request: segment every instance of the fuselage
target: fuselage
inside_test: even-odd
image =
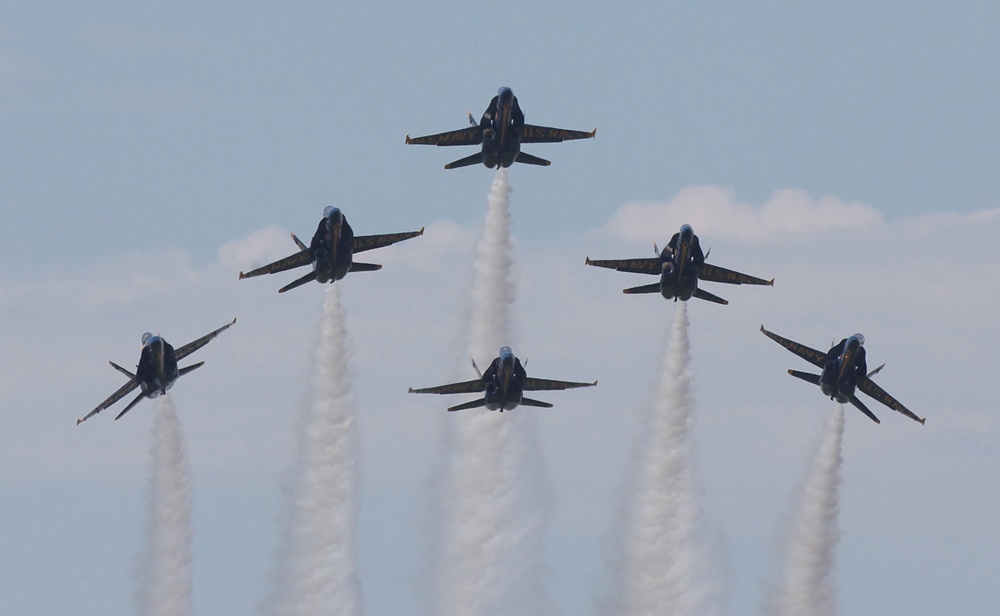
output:
[[[482,154],[484,166],[490,168],[509,167],[515,162],[520,151],[520,144],[524,118],[516,98],[509,87],[501,87],[481,119],[480,126],[483,132]]]
[[[660,253],[662,271],[660,283],[660,291],[662,296],[667,299],[687,301],[692,297],[698,286],[698,279],[704,259],[701,249],[697,242],[697,238],[690,225],[685,224]]]
[[[156,398],[171,388],[179,376],[179,372],[173,347],[159,336],[155,336],[148,333],[143,335],[143,341],[140,359],[136,372],[136,376],[143,394],[149,398]]]
[[[820,379],[820,386],[823,394],[842,404],[849,402],[866,370],[865,353],[863,348],[864,338],[858,333],[845,339],[832,348],[823,369]]]
[[[501,411],[514,409],[520,404],[523,396],[524,379],[526,375],[521,363],[514,355],[509,347],[505,346],[500,349],[499,356],[493,361],[482,377],[484,384],[484,395],[487,409]]]
[[[314,257],[313,268],[316,274],[316,280],[322,283],[331,282],[342,279],[350,270],[352,265],[354,236],[353,230],[340,210],[334,207],[327,207],[310,245]]]

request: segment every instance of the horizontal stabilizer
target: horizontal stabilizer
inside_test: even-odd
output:
[[[283,293],[287,291],[298,287],[309,282],[316,280],[316,272],[311,272],[288,284],[278,290],[279,293]]]
[[[694,292],[693,296],[700,299],[724,305],[728,305],[728,301],[722,298],[707,292],[700,288],[696,288]]]
[[[450,407],[447,410],[451,412],[470,409],[474,408],[485,407],[486,403],[485,398],[480,398],[470,402]]]
[[[797,378],[801,379],[814,385],[819,385],[821,377],[818,375],[807,373],[795,370],[788,370],[789,374]]]
[[[528,398],[522,397],[520,404],[523,406],[528,406],[546,408],[551,408],[554,406],[550,403],[544,402]]]
[[[376,271],[382,268],[382,264],[373,264],[365,263],[353,262],[350,269],[350,272],[363,272]]]
[[[541,166],[551,166],[551,161],[534,156],[523,152],[519,152],[514,162],[520,163]]]
[[[451,169],[469,166],[483,163],[483,159],[482,152],[477,153],[445,165],[444,169]]]
[[[854,395],[850,396],[850,402],[876,423],[880,424],[880,420]]]
[[[196,369],[201,367],[206,362],[202,361],[195,364],[179,369],[178,374],[180,377]]]
[[[624,289],[622,293],[629,294],[637,294],[656,293],[660,293],[660,283],[654,283],[652,284],[646,285]]]
[[[117,370],[130,378],[135,378],[135,374],[115,363],[109,361],[110,365]]]
[[[146,397],[144,392],[140,392],[137,397],[126,406],[124,410],[119,413],[115,418],[116,422],[119,419],[141,401],[141,400]]]

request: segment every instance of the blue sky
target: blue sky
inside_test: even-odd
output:
[[[692,223],[718,265],[777,279],[774,289],[715,289],[730,306],[690,305],[697,414],[696,463],[729,578],[729,614],[755,612],[774,569],[776,535],[822,429],[828,406],[818,394],[783,373],[798,361],[756,333],[759,325],[813,346],[862,330],[884,387],[929,421],[924,428],[884,410],[878,427],[848,409],[838,577],[843,614],[994,613],[1000,432],[992,387],[1000,272],[1000,148],[995,5],[869,3],[670,3],[626,8],[573,3],[513,4],[230,6],[77,3],[0,6],[0,258],[0,415],[0,526],[2,594],[22,613],[128,613],[135,582],[128,574],[140,548],[153,406],[147,402],[118,423],[100,415],[79,428],[73,422],[118,386],[108,358],[127,366],[147,329],[180,344],[239,316],[239,324],[203,351],[208,365],[172,389],[189,449],[195,509],[195,612],[245,614],[263,597],[276,543],[281,480],[290,466],[294,419],[307,394],[313,345],[323,294],[318,285],[278,297],[279,280],[236,281],[238,270],[291,252],[287,231],[308,235],[326,204],[342,207],[358,234],[428,229],[425,236],[379,253],[383,271],[343,281],[362,436],[361,573],[369,613],[420,613],[421,534],[427,509],[424,492],[445,417],[437,401],[407,398],[406,388],[467,376],[463,326],[473,251],[493,173],[481,167],[444,172],[442,165],[470,151],[403,145],[403,137],[461,127],[469,110],[477,117],[501,84],[513,88],[530,123],[598,131],[596,140],[525,148],[554,164],[511,169],[518,326],[512,346],[546,377],[601,380],[593,391],[567,392],[540,422],[556,510],[547,545],[553,595],[565,614],[591,613],[617,491],[640,414],[652,396],[673,307],[653,297],[622,296],[640,278],[583,267],[583,259],[648,255],[684,222]]]

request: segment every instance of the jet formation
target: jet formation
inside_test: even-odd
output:
[[[155,398],[167,392],[180,377],[202,366],[204,361],[181,368],[178,367],[178,362],[205,345],[236,322],[235,318],[230,323],[194,341],[176,349],[160,336],[147,332],[142,335],[141,357],[134,373],[113,362],[109,362],[111,366],[129,378],[127,382],[83,418],[77,420],[77,425],[114,404],[137,388],[140,388],[140,393],[114,419],[118,420],[144,398]]]
[[[509,87],[501,87],[482,116],[478,126],[470,113],[468,117],[471,127],[414,138],[406,136],[405,143],[444,146],[481,145],[480,152],[444,165],[446,170],[480,163],[489,168],[510,167],[514,162],[548,167],[552,162],[520,151],[521,145],[527,143],[548,143],[596,137],[596,129],[590,132],[554,128],[525,124],[525,119],[516,97]]]
[[[685,301],[693,297],[725,305],[729,302],[698,287],[699,280],[732,284],[744,284],[773,286],[774,279],[766,280],[705,263],[706,256],[702,250],[697,236],[690,225],[684,224],[661,252],[654,243],[656,257],[615,260],[592,260],[587,256],[585,264],[619,271],[657,275],[661,277],[658,283],[623,289],[624,294],[660,293],[664,298]]]
[[[409,393],[450,394],[461,394],[482,393],[484,397],[448,408],[450,412],[482,407],[495,411],[511,410],[520,405],[548,408],[554,406],[550,403],[523,397],[524,391],[561,390],[594,386],[598,383],[572,382],[527,377],[526,372],[520,361],[513,353],[509,346],[503,346],[485,373],[481,372],[472,358],[472,364],[478,375],[479,379],[434,387],[418,389],[409,388]]]
[[[321,283],[332,283],[343,278],[349,272],[375,271],[381,269],[381,264],[362,263],[353,261],[354,254],[386,246],[422,235],[424,230],[402,233],[362,236],[355,236],[352,228],[339,208],[328,206],[308,247],[292,232],[292,239],[301,250],[297,253],[246,273],[240,272],[240,279],[281,272],[307,265],[312,264],[312,271],[279,289],[279,294],[315,280]]]
[[[469,113],[469,128],[415,138],[406,135],[406,144],[449,145],[480,145],[479,152],[445,165],[446,170],[480,163],[489,168],[505,168],[517,163],[546,166],[551,162],[521,151],[521,144],[557,142],[595,137],[596,131],[576,131],[527,124],[519,104],[510,87],[501,87],[477,124]],[[683,224],[662,251],[654,244],[655,257],[611,260],[585,260],[587,265],[661,277],[656,283],[623,289],[626,294],[658,293],[666,299],[686,301],[693,297],[724,305],[729,301],[699,288],[699,281],[772,286],[775,279],[767,280],[706,263],[698,237],[689,224]],[[424,230],[357,237],[339,208],[327,206],[308,247],[294,233],[290,235],[300,251],[267,265],[239,274],[240,279],[282,272],[311,264],[311,271],[277,290],[282,293],[312,281],[333,283],[351,272],[377,271],[382,265],[354,261],[354,255],[422,235]],[[871,380],[884,366],[867,373],[863,335],[850,336],[823,353],[769,332],[761,326],[762,333],[823,370],[819,375],[789,369],[791,375],[821,387],[823,394],[842,404],[850,402],[878,424],[880,420],[854,395],[857,389],[919,423],[925,423]],[[451,412],[481,407],[502,412],[521,405],[548,408],[553,404],[524,397],[524,391],[557,390],[595,386],[597,381],[587,383],[530,378],[509,346],[503,346],[485,373],[471,360],[479,379],[408,391],[412,393],[451,394],[479,394],[483,397],[448,408]],[[204,361],[180,369],[177,363],[236,323],[232,322],[176,350],[159,335],[143,334],[141,354],[135,374],[111,361],[112,366],[129,378],[128,382],[76,423],[80,424],[138,388],[142,391],[115,417],[116,421],[142,400],[165,394],[179,377],[203,365]]]
[[[876,423],[881,422],[855,394],[856,388],[886,406],[924,425],[926,418],[918,417],[879,386],[870,378],[883,369],[884,364],[867,373],[866,352],[864,348],[865,338],[860,333],[844,338],[825,353],[785,338],[766,330],[762,324],[760,331],[768,337],[798,356],[820,368],[822,372],[818,375],[789,369],[788,374],[820,387],[823,394],[842,404],[851,403]]]

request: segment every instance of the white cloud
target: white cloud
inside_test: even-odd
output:
[[[218,252],[218,263],[222,268],[237,271],[248,271],[289,255],[293,254],[298,250],[291,237],[289,231],[276,225],[272,225],[254,232],[243,238],[230,241],[221,246]],[[310,237],[302,241],[309,241]]]
[[[759,242],[765,240],[806,240],[832,230],[849,230],[863,232],[879,227],[882,223],[882,217],[874,208],[856,201],[845,201],[831,196],[815,199],[803,191],[792,189],[779,190],[761,206],[739,201],[731,190],[717,186],[703,185],[684,188],[667,202],[639,202],[622,205],[604,229],[607,233],[629,239],[647,241],[653,236],[671,235],[683,223],[691,224],[697,233],[714,238],[744,242]]]

